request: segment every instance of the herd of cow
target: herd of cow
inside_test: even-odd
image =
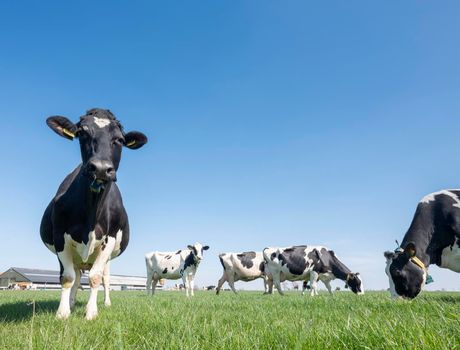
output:
[[[330,282],[336,278],[345,281],[345,286],[357,294],[363,294],[364,291],[359,273],[353,273],[338,259],[333,251],[321,246],[309,246],[303,245],[284,248],[266,248],[261,252],[226,253],[220,254],[219,258],[223,268],[223,274],[218,283],[216,291],[217,295],[226,281],[235,294],[237,293],[234,285],[235,281],[251,281],[261,277],[264,281],[265,293],[273,293],[273,283],[280,294],[284,294],[281,288],[281,281],[304,281],[303,294],[309,282],[312,297],[317,293],[317,283],[320,279],[325,285],[330,293],[332,293]],[[175,252],[153,252],[145,255],[147,271],[147,294],[154,294],[156,286],[160,279],[182,279],[186,290],[186,295],[193,295],[194,279],[197,269],[203,257],[203,251],[210,248],[197,243]]]
[[[47,118],[47,125],[62,137],[71,140],[79,138],[82,162],[62,182],[56,194],[46,209],[40,227],[41,240],[58,257],[62,290],[60,302],[57,313],[58,318],[68,318],[74,305],[82,270],[89,270],[90,297],[86,309],[86,319],[91,320],[97,316],[97,292],[102,282],[105,290],[105,305],[109,306],[110,260],[120,255],[127,248],[129,237],[128,219],[116,181],[116,174],[121,158],[122,148],[137,149],[147,143],[147,137],[139,131],[125,132],[121,124],[109,110],[90,109],[76,124],[61,115]],[[392,297],[415,298],[420,292],[424,284],[429,283],[428,267],[432,264],[460,273],[460,190],[445,190],[425,196],[419,203],[411,225],[398,249],[384,253]],[[343,280],[356,295],[364,292],[361,279],[358,273],[353,273],[338,259],[333,251],[321,246],[294,246],[286,248],[265,248],[262,252],[228,253],[218,255],[224,270],[217,287],[217,294],[226,281],[235,292],[234,282],[240,280],[246,281],[261,278],[265,281],[265,292],[271,293],[274,285],[281,294],[281,282],[287,280],[310,281],[311,295],[315,295],[317,282],[321,280],[331,292],[330,281],[336,278]],[[146,255],[148,281],[147,289],[153,293],[157,282],[162,278],[175,279],[182,278],[188,295],[193,295],[193,277],[207,247],[198,243],[180,251],[165,253],[154,252]]]

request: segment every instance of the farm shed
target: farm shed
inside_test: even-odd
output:
[[[18,286],[22,289],[60,289],[59,271],[38,269],[12,267],[0,275],[0,289],[5,289],[14,285]],[[110,275],[110,290],[141,290],[145,289],[146,281],[146,277],[122,275]],[[86,272],[82,274],[81,283],[84,290],[89,288],[88,274]],[[161,283],[157,287],[162,288]]]

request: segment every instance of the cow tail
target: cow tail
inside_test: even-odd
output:
[[[226,270],[223,260],[223,256],[226,254],[224,253],[220,254],[219,255],[219,259],[221,263],[224,270],[225,272],[225,268]]]

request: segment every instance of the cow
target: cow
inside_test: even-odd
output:
[[[224,283],[227,282],[234,293],[238,294],[233,283],[240,280],[243,281],[251,281],[261,277],[264,281],[264,290],[267,294],[267,286],[268,278],[266,272],[265,261],[262,253],[251,251],[250,252],[236,253],[223,253],[219,255],[219,259],[223,267],[223,274],[218,283],[216,290],[216,294],[218,295]]]
[[[109,110],[95,108],[90,110],[75,124],[64,116],[52,116],[47,119],[48,126],[59,135],[69,140],[79,139],[82,162],[64,179],[44,213],[40,227],[41,239],[51,252],[57,255],[60,266],[60,281],[62,288],[61,298],[57,313],[57,318],[64,319],[68,318],[75,303],[75,299],[81,276],[81,270],[89,270],[90,297],[86,307],[86,319],[91,320],[97,317],[97,293],[102,279],[105,291],[105,305],[110,306],[109,287],[109,266],[110,260],[122,254],[128,245],[129,233],[128,217],[123,205],[121,194],[115,182],[123,148],[138,149],[147,143],[147,136],[137,131],[125,132],[121,124]]]
[[[175,280],[182,278],[182,280],[186,290],[186,296],[194,296],[194,278],[198,267],[203,257],[203,251],[208,250],[209,246],[196,243],[193,245],[188,245],[186,249],[179,250],[175,252],[153,252],[145,254],[145,258],[147,273],[147,284],[146,282],[147,295],[151,294],[154,295],[157,283],[161,278]]]
[[[426,195],[418,204],[412,222],[401,243],[400,247],[393,252],[389,251],[384,252],[386,263],[385,271],[389,279],[391,297],[396,298],[400,297],[413,300],[420,292],[425,284],[432,282],[431,276],[428,275],[428,267],[433,264],[460,273],[460,189],[453,190],[444,190]]]
[[[346,284],[354,293],[359,295],[364,293],[363,285],[359,273],[354,273],[339,260],[333,251],[321,246],[314,246],[300,245],[283,248],[270,247],[263,250],[263,255],[267,265],[268,273],[270,274],[274,284],[280,294],[284,294],[281,288],[281,282],[286,280],[291,281],[304,281],[309,279],[311,287],[311,296],[317,295],[317,284],[318,278],[322,275],[323,281],[329,281],[336,278],[343,280]],[[269,294],[273,292],[269,283]]]

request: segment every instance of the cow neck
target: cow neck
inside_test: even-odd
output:
[[[348,281],[347,280],[348,275],[351,273],[351,270],[346,267],[339,259],[334,256],[333,261],[333,263],[331,267],[332,272],[335,277],[340,279],[344,281]]]
[[[99,215],[103,207],[111,187],[111,181],[105,185],[105,188],[98,193],[96,193],[90,190],[90,186],[91,180],[86,177],[87,176],[80,175],[80,180],[82,191],[84,197],[82,202],[85,204],[84,207],[91,226],[94,226]]]

